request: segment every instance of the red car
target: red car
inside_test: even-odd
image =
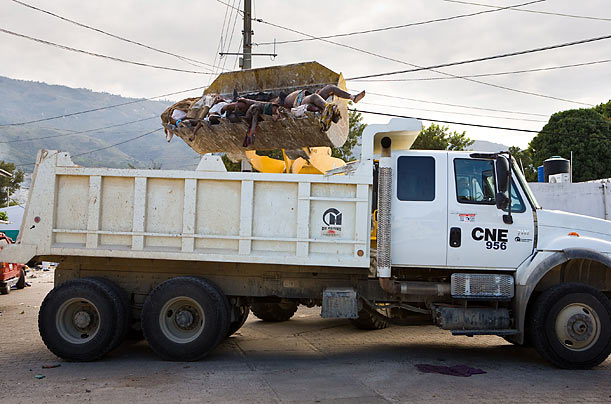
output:
[[[0,262],[0,294],[8,294],[10,291],[12,286],[16,285],[18,289],[23,289],[25,286],[25,265],[21,264]],[[11,239],[7,237],[4,233],[0,233],[0,250],[4,247],[12,243]]]

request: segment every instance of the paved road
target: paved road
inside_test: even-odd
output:
[[[457,403],[504,402],[561,403],[611,403],[611,359],[590,371],[566,371],[551,367],[532,350],[513,346],[496,337],[454,337],[434,327],[393,327],[379,331],[363,331],[352,328],[347,321],[321,319],[316,309],[300,309],[290,322],[275,324],[264,323],[251,316],[244,327],[234,336],[228,339],[203,361],[192,363],[176,363],[160,361],[144,342],[127,342],[101,361],[90,363],[70,363],[59,360],[45,348],[37,332],[38,306],[52,286],[50,273],[40,273],[32,287],[0,297],[0,403],[82,403],[86,402],[123,403],[157,402],[170,403],[331,403],[446,402]],[[414,366],[421,363],[449,366],[463,364],[482,369],[488,373],[468,378],[420,373]],[[42,365],[60,363],[57,369],[41,369]],[[34,379],[35,374],[45,374],[45,379]]]

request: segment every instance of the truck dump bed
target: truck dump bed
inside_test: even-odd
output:
[[[218,156],[205,156],[211,171],[196,171],[87,168],[74,165],[68,153],[42,150],[38,156],[27,207],[17,244],[3,250],[0,254],[1,260],[26,263],[33,257],[91,256],[196,261],[204,261],[358,267],[369,267],[369,258],[371,166],[350,175],[333,176],[226,172]]]

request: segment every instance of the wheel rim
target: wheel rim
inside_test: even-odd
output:
[[[555,327],[556,335],[559,341],[565,348],[575,351],[581,351],[586,350],[598,341],[600,334],[601,327],[600,320],[597,313],[588,305],[581,303],[574,303],[566,306],[559,313],[556,320]]]
[[[173,298],[165,303],[159,315],[159,324],[164,336],[173,342],[182,344],[190,342],[194,340],[202,333],[205,322],[205,314],[200,304],[192,298],[182,296]]]
[[[83,344],[88,342],[96,336],[100,327],[100,315],[95,305],[90,300],[79,298],[74,298],[66,301],[61,305],[56,315],[56,328],[62,338],[67,341],[74,344]]]

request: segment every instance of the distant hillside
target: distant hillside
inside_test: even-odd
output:
[[[172,103],[168,101],[144,101],[129,105],[58,119],[27,125],[0,127],[0,142],[45,137],[50,138],[23,142],[0,143],[0,159],[22,164],[26,164],[34,161],[38,150],[42,148],[67,151],[74,155],[114,144],[134,137],[160,127],[160,113]],[[23,122],[124,103],[135,100],[111,94],[95,92],[85,89],[76,89],[64,86],[10,79],[5,77],[0,77],[0,124]],[[169,145],[166,141],[162,131],[98,152],[74,158],[74,162],[87,166],[126,167],[130,164],[137,167],[151,167],[154,162],[164,168],[188,168],[189,163],[194,167],[197,162],[195,153],[179,139],[175,138]],[[52,137],[67,134],[71,131],[84,131],[137,120],[149,118],[141,122],[102,131],[75,135]],[[30,171],[34,166],[26,166],[25,170]]]

